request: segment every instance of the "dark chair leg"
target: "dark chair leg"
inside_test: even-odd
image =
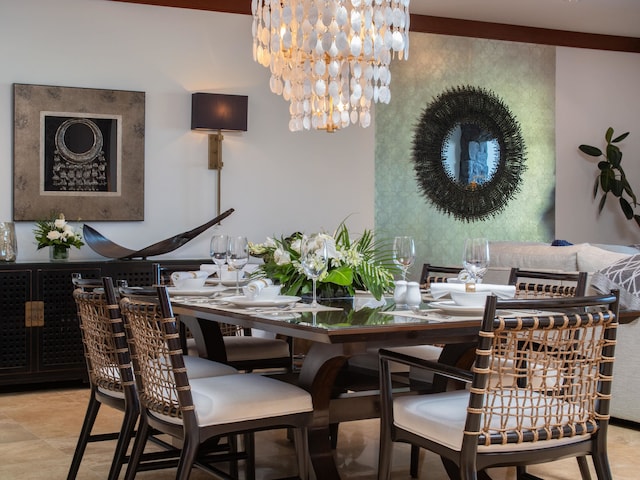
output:
[[[411,478],[419,478],[420,447],[416,445],[411,445],[410,462],[410,472]]]
[[[519,480],[542,480],[542,479],[536,476],[529,473],[527,473],[526,468],[525,466],[517,466],[516,469],[516,479]]]
[[[143,453],[150,433],[150,428],[143,414],[140,418],[139,424],[132,451],[126,471],[125,476],[125,480],[134,480],[136,475],[136,471],[140,462]]]
[[[136,423],[138,419],[138,413],[127,411],[125,413],[121,429],[119,434],[113,461],[108,476],[108,480],[117,480],[120,474],[122,467],[125,462],[127,451],[132,437],[134,436]]]
[[[581,475],[582,480],[591,480],[591,475],[588,464],[587,457],[585,456],[580,456],[582,457],[577,457],[577,461]]]
[[[334,450],[337,448],[338,432],[339,427],[339,423],[334,423],[329,425],[329,430],[331,442],[331,449]]]
[[[190,476],[198,451],[199,446],[198,442],[194,442],[189,436],[185,436],[182,450],[178,465],[176,476],[176,480],[188,480]]]
[[[101,405],[92,392],[86,412],[78,442],[75,451],[67,478],[67,480],[75,480],[88,442],[90,438],[93,426]]]
[[[248,433],[244,435],[244,448],[247,455],[246,466],[245,478],[248,480],[255,480],[255,472],[256,468],[255,459],[255,437],[253,433]]]
[[[598,480],[612,480],[612,476],[608,459],[608,456],[606,452],[601,452],[593,455],[593,460],[595,468],[596,473]]]

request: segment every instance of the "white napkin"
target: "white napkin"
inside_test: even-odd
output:
[[[480,283],[475,285],[475,291],[480,292],[486,292],[488,291],[500,298],[513,298],[515,295],[515,286],[511,285],[501,285]],[[443,282],[441,283],[430,283],[430,289],[431,295],[436,299],[446,296],[452,291],[461,292],[466,292],[466,284]]]
[[[261,278],[250,281],[243,289],[245,296],[251,299],[255,299],[260,293],[262,289],[268,286],[273,285],[273,281],[268,278]]]
[[[174,272],[171,274],[171,278],[174,284],[178,281],[186,279],[207,278],[210,274],[209,272],[201,270],[197,271],[190,271]]]

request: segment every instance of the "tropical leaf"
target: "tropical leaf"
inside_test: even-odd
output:
[[[598,157],[602,155],[602,151],[599,148],[588,145],[580,145],[579,148],[582,152],[586,154],[594,157]]]

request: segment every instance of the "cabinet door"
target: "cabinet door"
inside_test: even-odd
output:
[[[72,379],[77,378],[86,378],[86,367],[80,329],[75,302],[72,295],[73,287],[71,280],[71,273],[78,272],[87,278],[99,278],[101,273],[100,268],[68,265],[61,267],[43,269],[38,271],[38,279],[37,298],[44,303],[44,323],[39,328],[37,351],[39,352],[37,370],[40,374],[45,372],[49,375],[56,371],[62,375],[56,378]]]
[[[17,270],[0,270],[0,304],[2,308],[0,312],[0,327],[2,331],[0,338],[0,379],[6,375],[28,373],[31,365],[31,350],[30,346],[31,338],[31,329],[27,324],[25,310],[27,303],[31,297],[32,274],[30,270]]]

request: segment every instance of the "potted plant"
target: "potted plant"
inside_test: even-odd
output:
[[[50,261],[64,261],[68,259],[69,250],[72,246],[79,249],[83,244],[81,234],[68,224],[63,213],[60,213],[57,218],[53,214],[51,219],[47,220],[38,221],[34,230],[35,238],[37,242],[37,248],[40,249],[48,246],[50,251]]]
[[[602,213],[608,194],[610,193],[618,198],[620,206],[625,216],[629,220],[634,219],[640,227],[640,215],[634,214],[634,209],[637,205],[637,199],[621,165],[622,159],[622,153],[616,144],[628,137],[629,131],[614,138],[614,131],[611,126],[606,130],[605,139],[607,143],[605,152],[603,152],[597,147],[583,144],[579,146],[579,150],[588,155],[594,157],[604,157],[604,160],[600,160],[598,163],[599,172],[595,181],[593,193],[595,198],[600,188],[602,190],[602,194],[599,204],[598,213]]]
[[[357,239],[352,239],[346,226],[343,222],[333,234],[322,234],[327,246],[329,261],[328,268],[318,279],[318,293],[323,298],[351,295],[361,289],[370,291],[375,298],[379,299],[393,287],[393,274],[397,269],[384,246],[375,242],[372,231],[367,230]],[[304,295],[312,292],[312,281],[308,279],[300,262],[302,233],[297,232],[287,237],[278,238],[268,238],[266,242],[261,244],[250,243],[251,256],[263,258],[264,262],[253,276],[270,278],[277,284],[282,285],[282,293],[288,295]]]

